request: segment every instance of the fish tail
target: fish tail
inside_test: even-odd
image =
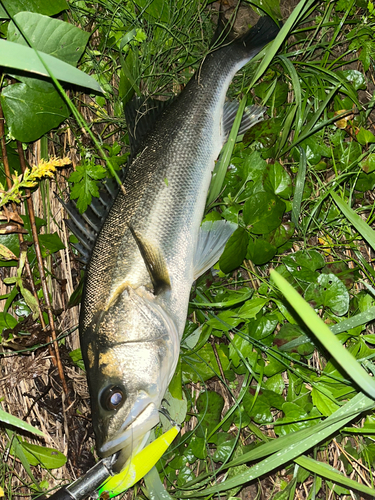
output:
[[[255,26],[242,36],[233,42],[230,47],[233,51],[233,55],[236,54],[236,58],[247,62],[253,58],[266,45],[276,37],[280,29],[273,19],[267,16],[264,16],[259,19]]]

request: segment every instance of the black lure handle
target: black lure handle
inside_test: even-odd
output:
[[[117,454],[101,460],[84,475],[68,486],[65,486],[61,488],[49,497],[48,500],[82,500],[98,489],[103,482],[111,476],[113,475],[112,468],[117,458]]]

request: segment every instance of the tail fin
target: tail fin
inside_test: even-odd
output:
[[[260,18],[254,27],[253,27],[241,37],[235,40],[232,45],[235,47],[236,51],[241,51],[246,59],[249,60],[254,57],[266,45],[276,37],[280,29],[273,19],[267,16]]]

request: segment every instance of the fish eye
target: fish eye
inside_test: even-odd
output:
[[[121,387],[117,386],[108,386],[103,392],[101,398],[101,404],[104,409],[109,411],[114,410],[118,410],[122,405],[125,400],[125,396],[124,391]]]

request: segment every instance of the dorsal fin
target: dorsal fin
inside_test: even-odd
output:
[[[93,197],[91,203],[83,214],[80,213],[74,200],[69,200],[65,202],[60,198],[58,198],[68,213],[71,218],[64,220],[70,231],[78,238],[79,243],[73,245],[81,255],[80,259],[83,263],[87,263],[98,234],[119,191],[119,187],[115,179],[108,178],[103,180],[102,187],[99,192],[99,197]],[[124,177],[124,171],[121,176]]]
[[[164,110],[173,100],[173,98],[166,101],[162,101],[149,98],[144,98],[134,97],[125,107],[125,116],[128,128],[130,146],[131,150],[131,158],[134,158],[140,150],[143,142],[145,138],[153,128],[156,121]]]

